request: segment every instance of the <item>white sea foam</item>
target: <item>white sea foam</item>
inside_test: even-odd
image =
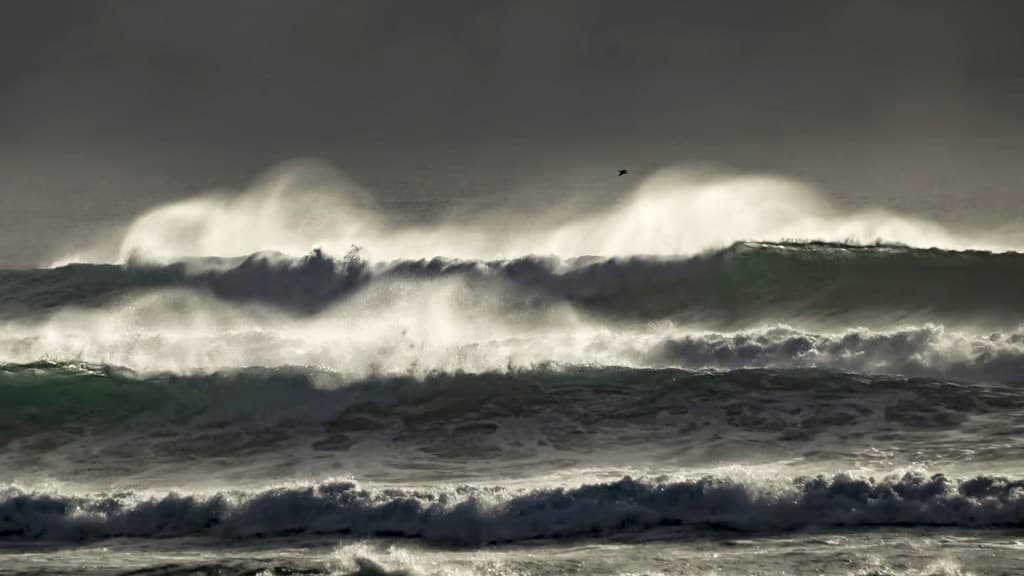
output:
[[[378,375],[423,375],[436,372],[488,372],[537,368],[545,365],[580,366],[678,367],[694,369],[779,368],[829,368],[862,372],[993,379],[1016,378],[1024,368],[1024,331],[974,332],[929,324],[889,330],[847,328],[831,332],[815,332],[781,325],[731,332],[707,332],[668,322],[644,323],[601,320],[581,312],[566,303],[531,300],[513,286],[490,282],[484,287],[456,278],[379,282],[314,315],[292,315],[268,306],[223,301],[189,289],[139,293],[98,308],[61,308],[45,317],[9,321],[0,325],[0,362],[27,363],[43,360],[123,366],[144,373],[166,371],[186,373],[248,367],[309,366],[356,378]]]
[[[289,163],[271,172],[245,190],[208,193],[158,206],[137,217],[125,231],[117,253],[107,253],[100,245],[71,250],[56,262],[172,261],[190,257],[231,257],[269,250],[300,256],[318,246],[332,253],[345,253],[353,244],[362,247],[366,256],[377,261],[437,257],[476,259],[504,259],[533,254],[562,256],[687,255],[745,240],[803,239],[872,242],[880,239],[924,247],[1001,250],[1013,248],[1007,239],[958,234],[928,220],[895,214],[879,208],[844,214],[832,207],[822,194],[805,184],[774,175],[711,175],[676,167],[654,172],[613,205],[569,217],[544,214],[567,214],[569,210],[542,210],[534,217],[509,219],[507,210],[498,209],[468,218],[442,218],[430,224],[404,225],[374,205],[371,195],[345,177],[319,165]],[[568,206],[572,199],[553,191],[549,196]]]
[[[622,479],[614,482],[520,492],[499,487],[440,490],[374,490],[343,482],[284,487],[255,492],[148,495],[127,492],[114,495],[74,496],[9,488],[0,492],[0,531],[5,537],[30,540],[71,541],[117,537],[172,537],[203,536],[238,539],[297,534],[349,534],[359,536],[399,536],[419,538],[426,542],[472,546],[496,542],[607,536],[671,526],[715,527],[756,532],[768,532],[819,526],[953,526],[967,528],[1024,526],[1024,488],[1019,480],[990,476],[960,479],[914,474],[876,478],[839,475],[748,482],[712,476],[677,481]]]

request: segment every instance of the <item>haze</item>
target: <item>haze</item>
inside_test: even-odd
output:
[[[635,190],[641,178],[664,166],[716,166],[730,172],[778,175],[811,185],[839,207],[880,206],[961,230],[1019,224],[1024,83],[1024,43],[1018,31],[1024,9],[1018,2],[899,1],[515,2],[472,1],[414,2],[219,1],[87,2],[6,1],[0,29],[0,266],[36,266],[131,220],[153,206],[218,187],[245,188],[264,171],[296,158],[315,158],[334,166],[375,197],[384,210],[421,219],[439,213],[491,212],[515,199],[514,214],[541,214],[554,205],[601,206]],[[615,176],[624,167],[636,180]]]

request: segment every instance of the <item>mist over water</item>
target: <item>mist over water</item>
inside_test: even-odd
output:
[[[243,367],[306,367],[331,371],[351,378],[442,373],[485,373],[559,366],[681,367],[691,369],[782,368],[829,368],[867,372],[1006,380],[1017,379],[1024,364],[1024,328],[990,332],[950,328],[934,324],[879,330],[857,327],[820,332],[776,324],[731,332],[715,332],[668,321],[643,322],[609,319],[575,308],[569,302],[532,300],[515,287],[499,283],[469,284],[457,279],[390,283],[365,289],[343,302],[306,317],[258,304],[232,303],[186,290],[149,292],[95,308],[64,309],[41,319],[1,323],[0,352],[6,362],[29,363],[40,360],[120,366],[142,373],[199,373]]]
[[[959,233],[929,221],[876,208],[845,214],[833,208],[823,194],[804,184],[780,176],[719,174],[682,167],[666,168],[645,176],[612,204],[580,213],[561,208],[575,203],[552,189],[547,206],[536,206],[531,217],[516,216],[510,219],[507,210],[495,209],[468,217],[442,218],[428,224],[409,224],[375,205],[372,195],[329,166],[306,162],[282,164],[244,190],[213,192],[159,206],[141,214],[127,228],[115,254],[98,247],[70,250],[55,262],[167,262],[196,257],[236,257],[270,250],[298,257],[317,247],[333,254],[344,254],[356,245],[367,258],[378,261],[443,257],[476,260],[508,259],[532,255],[550,255],[565,258],[582,256],[689,255],[743,241],[814,240],[869,243],[884,241],[925,248],[1007,250],[1018,247],[1009,239],[993,235]]]

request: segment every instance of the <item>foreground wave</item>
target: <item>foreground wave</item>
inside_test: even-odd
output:
[[[790,530],[819,526],[950,526],[972,528],[1024,526],[1024,480],[987,476],[964,479],[909,474],[875,480],[844,475],[797,478],[789,481],[754,483],[719,477],[677,481],[624,479],[609,483],[519,492],[498,488],[460,488],[449,491],[369,490],[345,481],[253,492],[150,495],[130,493],[90,496],[74,496],[9,488],[0,493],[0,539],[75,541],[103,538],[201,536],[238,539],[305,534],[348,534],[360,536],[412,537],[443,544],[474,545],[531,540],[606,536],[670,526],[699,526],[756,532]]]

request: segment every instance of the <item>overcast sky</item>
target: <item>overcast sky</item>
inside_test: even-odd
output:
[[[436,204],[483,202],[506,189],[608,195],[624,184],[609,175],[622,166],[639,173],[675,162],[709,162],[740,171],[772,171],[817,184],[844,202],[881,204],[938,218],[990,222],[1024,217],[1020,191],[1024,176],[1024,2],[860,0],[568,1],[302,1],[92,1],[6,0],[0,14],[0,265],[29,265],[71,237],[125,220],[148,206],[215,186],[240,186],[280,161],[311,156],[329,161],[384,198],[419,198]],[[537,192],[525,202],[541,210],[545,192]]]

